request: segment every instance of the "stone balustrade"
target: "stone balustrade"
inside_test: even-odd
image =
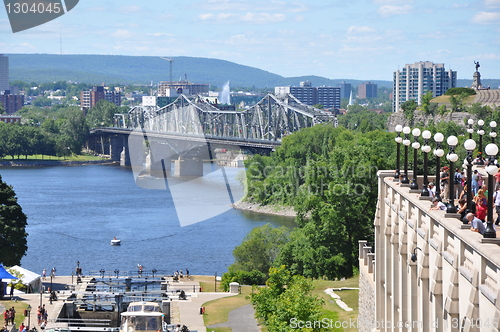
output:
[[[375,220],[375,244],[373,249],[365,240],[359,242],[360,282],[360,299],[358,327],[360,331],[500,331],[500,239],[485,239],[478,233],[470,231],[470,227],[463,227],[462,222],[456,218],[451,218],[442,211],[430,210],[431,202],[424,200],[420,200],[418,194],[410,193],[410,188],[398,186],[392,179],[393,171],[379,171],[379,195]]]

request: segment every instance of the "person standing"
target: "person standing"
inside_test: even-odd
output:
[[[441,198],[444,199],[447,197],[448,197],[448,192],[449,176],[450,178],[449,171],[448,173],[449,168],[448,166],[444,166],[441,171],[440,177],[441,183],[440,182],[441,190]]]
[[[459,197],[460,194],[463,190],[463,175],[459,168],[456,168],[454,175],[454,178],[455,198]]]

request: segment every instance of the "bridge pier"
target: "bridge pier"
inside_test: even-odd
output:
[[[189,156],[181,156],[176,160],[174,162],[174,177],[194,176],[193,177],[203,176],[203,160],[201,157]]]
[[[116,162],[121,162],[121,157],[122,153],[124,150],[125,140],[123,136],[121,135],[114,135],[110,137],[110,155],[111,161]]]

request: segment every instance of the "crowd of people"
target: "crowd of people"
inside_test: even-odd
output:
[[[427,189],[432,200],[432,205],[430,210],[448,210],[448,206],[441,201],[448,201],[450,187],[450,181],[453,181],[454,196],[458,203],[455,207],[457,212],[461,214],[461,220],[467,220],[471,225],[471,230],[483,234],[486,228],[484,224],[486,220],[488,212],[488,187],[481,174],[477,169],[473,171],[470,183],[470,194],[472,197],[470,211],[467,206],[467,197],[469,189],[467,185],[467,179],[463,172],[457,167],[453,174],[446,165],[440,169],[440,192],[439,197],[436,193],[436,187],[434,183],[430,182]],[[500,221],[500,172],[495,175],[493,200],[496,216],[494,225],[499,225]],[[480,163],[480,160],[476,162],[477,158],[474,163]]]

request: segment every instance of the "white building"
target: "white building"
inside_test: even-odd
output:
[[[444,64],[438,64],[428,61],[422,61],[411,64],[406,64],[402,70],[395,71],[393,76],[394,90],[393,111],[396,112],[402,103],[412,99],[416,101],[420,105],[422,96],[428,91],[433,91],[433,98],[442,95],[449,89],[457,86],[457,71],[445,70]]]

